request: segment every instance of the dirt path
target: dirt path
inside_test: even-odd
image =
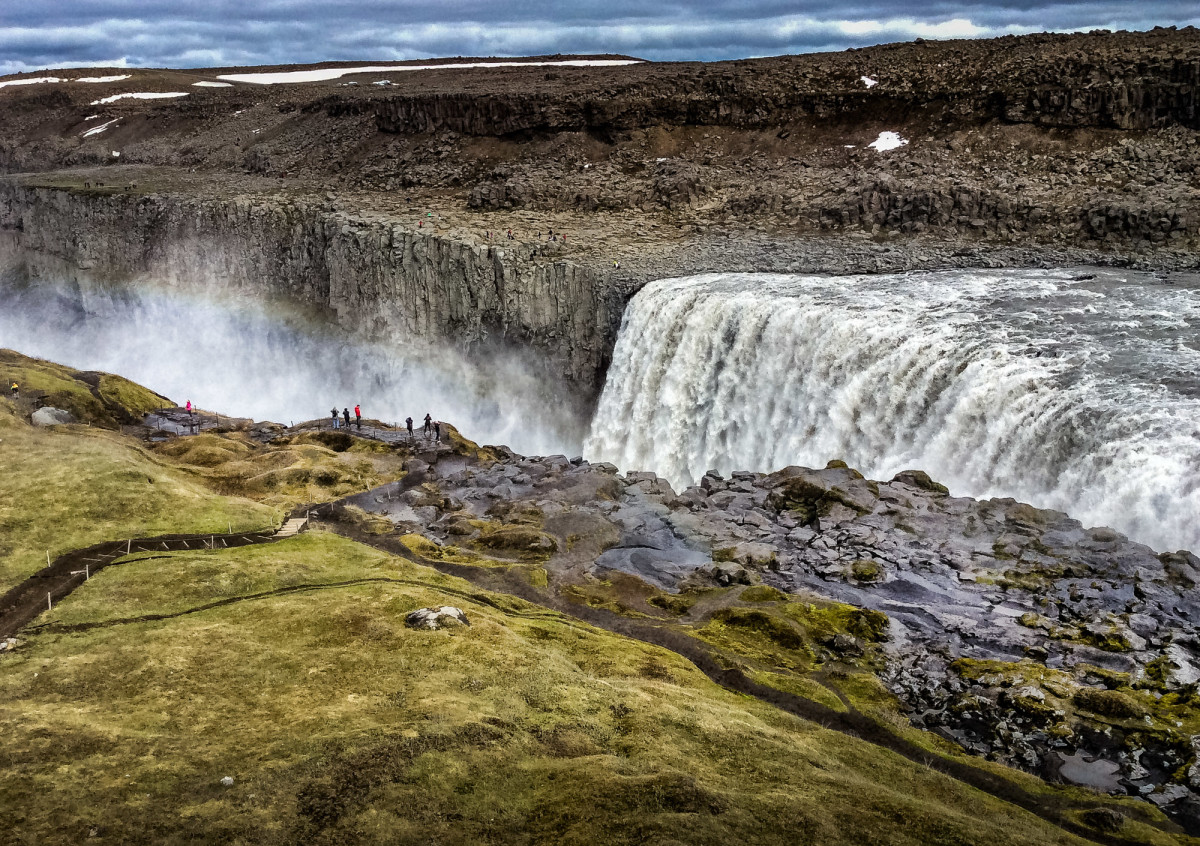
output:
[[[13,637],[23,628],[86,582],[92,575],[134,553],[230,548],[272,542],[293,536],[302,528],[307,518],[292,518],[278,530],[268,529],[243,533],[171,535],[110,541],[65,553],[0,597],[0,639]]]

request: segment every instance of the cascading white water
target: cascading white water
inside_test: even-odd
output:
[[[1008,496],[1070,513],[1088,525],[1109,525],[1159,549],[1200,548],[1200,282],[1166,284],[1149,275],[1088,270],[977,271],[846,277],[721,274],[658,281],[640,292],[629,305],[585,451],[624,468],[654,470],[678,487],[693,482],[708,469],[769,471],[791,464],[819,467],[838,457],[873,478],[889,478],[901,469],[924,469],[960,496]]]

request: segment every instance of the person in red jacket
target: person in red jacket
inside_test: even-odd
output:
[[[361,412],[360,405],[356,404],[354,411],[355,421],[358,429],[361,431]]]

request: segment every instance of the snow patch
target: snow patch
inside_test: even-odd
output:
[[[117,122],[119,118],[113,119],[105,123],[89,129],[82,133],[82,137],[86,138],[104,132],[108,127]]]
[[[71,81],[85,83],[107,83],[120,81],[130,78],[130,74],[118,75],[95,77],[88,77],[78,78]]]
[[[155,99],[183,97],[188,96],[188,92],[137,92],[133,93],[124,93],[114,95],[91,102],[90,105],[97,105],[110,103],[122,99],[130,98],[139,99]]]
[[[901,137],[898,133],[890,131],[885,131],[880,133],[877,139],[867,146],[881,152],[889,151],[908,144],[908,140]]]
[[[111,151],[111,154],[113,158],[119,158],[121,154],[119,151]]]
[[[31,78],[14,80],[0,81],[0,88],[10,86],[16,86],[43,83],[56,83],[62,80],[56,77],[38,77],[36,78]]]
[[[233,87],[232,83],[215,81],[210,81],[206,80],[193,83],[193,87]]]
[[[584,60],[487,62],[422,65],[396,65],[343,68],[331,68],[278,72],[232,74],[220,75],[218,79],[246,83],[265,84],[316,82],[338,79],[345,75],[373,73],[387,73],[408,71],[482,68],[561,66],[582,67],[609,67],[636,64],[639,60]]]
[[[94,114],[84,118],[85,121],[88,121],[93,120],[101,116],[98,114]]]
[[[860,78],[863,83],[868,89],[872,88],[879,83],[877,82],[879,81],[867,76],[863,76]]]

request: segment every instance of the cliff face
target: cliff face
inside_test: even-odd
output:
[[[854,91],[860,81],[830,80],[830,89],[814,91],[759,87],[755,78],[737,83],[720,80],[681,80],[674,90],[641,86],[610,92],[501,93],[483,98],[473,93],[446,93],[402,95],[378,102],[373,109],[379,131],[409,135],[442,130],[477,136],[590,131],[614,132],[665,125],[718,126],[752,129],[777,128],[808,120],[918,119],[967,124],[999,120],[1053,127],[1087,127],[1142,130],[1173,126],[1200,128],[1197,93],[1200,82],[1200,64],[1172,60],[1153,68],[1149,77],[1093,83],[1052,83],[1002,90],[978,86],[932,86],[928,90]],[[364,112],[366,103],[333,98],[324,107],[334,117]]]
[[[217,201],[174,196],[70,191],[0,183],[0,268],[19,279],[53,278],[82,286],[147,280],[180,290],[225,291],[259,298],[280,297],[326,312],[340,326],[361,336],[430,345],[447,344],[478,355],[501,345],[527,351],[538,368],[585,402],[599,390],[627,296],[595,270],[564,261],[535,261],[514,249],[470,244],[392,222],[365,219],[326,205],[239,198]]]

